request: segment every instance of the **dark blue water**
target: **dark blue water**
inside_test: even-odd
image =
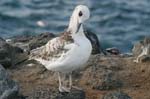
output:
[[[102,46],[106,47],[110,47],[115,46],[117,47],[124,52],[131,51],[133,44],[139,40],[143,39],[144,36],[146,36],[150,35],[150,0],[0,0],[0,36],[4,38],[13,37],[11,36],[23,34],[29,35],[36,34],[49,31],[57,34],[62,31],[67,27],[69,19],[75,6],[79,4],[84,4],[88,6],[90,8],[91,12],[91,16],[90,20],[86,23],[85,27],[90,30],[97,34],[102,44]],[[37,25],[38,21],[41,21],[45,23],[45,26],[41,26]]]

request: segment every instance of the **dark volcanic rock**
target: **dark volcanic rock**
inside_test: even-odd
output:
[[[100,47],[100,43],[98,39],[97,35],[90,31],[85,31],[85,34],[87,38],[91,41],[93,49],[92,50],[92,54],[97,54],[101,53],[105,54],[105,53],[101,46]]]
[[[101,90],[108,90],[122,87],[122,83],[121,80],[119,80],[117,75],[116,72],[117,71],[121,69],[117,66],[112,66],[114,65],[109,66],[105,66],[105,65],[98,64],[100,61],[100,56],[98,55],[91,57],[91,62],[90,60],[88,64],[89,68],[87,68],[82,77],[82,79],[86,79],[85,80],[81,82],[84,82],[85,85],[89,85],[90,86],[94,89]],[[114,64],[116,64],[115,61]]]
[[[34,36],[23,35],[19,35],[12,38],[13,43],[14,42],[26,42],[30,41],[33,37]]]
[[[11,49],[13,48],[2,39],[0,39],[0,63],[4,66],[10,66],[11,64],[11,58],[10,60],[12,50]]]
[[[26,99],[57,99],[55,98],[58,93],[57,91],[52,91],[54,90],[49,89],[49,87],[45,88],[46,87],[40,87],[38,86],[30,92],[29,97],[28,95]]]
[[[115,47],[111,48],[107,48],[106,51],[111,54],[114,55],[119,55],[120,53],[119,49],[118,49]]]
[[[0,59],[2,59],[7,55],[8,55],[7,49],[10,47],[3,39],[0,39]]]
[[[17,83],[10,79],[9,75],[8,74],[5,69],[4,69],[2,65],[0,65],[0,99],[17,99],[18,94],[19,90],[19,87]]]
[[[122,92],[111,92],[113,93],[109,93],[104,96],[103,99],[131,99],[131,97],[126,94]]]
[[[64,93],[66,94],[60,93],[56,96],[56,99],[86,99],[85,96],[85,92],[80,90],[73,90],[69,93]]]
[[[140,61],[143,62],[150,62],[150,55],[145,55],[141,57]]]
[[[110,66],[98,65],[97,62],[92,62],[91,66],[92,64],[92,66],[86,69],[86,70],[83,74],[82,79],[86,79],[83,81],[82,80],[82,84],[84,81],[84,84],[90,86],[94,89],[103,90],[108,90],[122,87],[123,84],[121,80],[118,79],[117,74],[114,73],[120,68],[114,66]]]
[[[20,58],[20,54],[23,54],[23,50],[18,47],[14,46],[12,46],[9,44],[5,42],[5,40],[0,39],[0,64],[1,64],[5,67],[7,67],[5,68],[12,66],[10,65],[15,65],[17,63],[22,61],[22,59],[23,61],[25,57]]]
[[[50,89],[50,87],[45,88],[43,87],[39,87],[35,88],[32,92],[27,98],[28,99],[85,99],[85,92],[80,90],[71,90],[71,92],[69,93],[63,93],[57,92],[59,91],[55,88],[56,89]]]
[[[6,41],[4,39],[0,37],[0,41]]]
[[[93,88],[93,89],[102,90],[108,90],[117,88],[122,86],[122,84],[120,80],[119,80],[115,77],[116,75],[110,70],[104,69],[102,69],[98,71],[100,72],[102,72],[97,75],[96,74],[92,76],[96,78],[97,79],[93,79],[92,83],[91,81]],[[96,72],[98,72],[97,70]]]
[[[55,35],[51,33],[50,33],[46,32],[48,33],[43,33],[38,35],[34,37],[33,38],[29,43],[29,46],[30,50],[34,49],[41,46],[45,44],[50,40],[55,37]]]

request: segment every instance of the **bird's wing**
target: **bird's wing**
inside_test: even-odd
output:
[[[48,42],[46,45],[40,47],[35,49],[30,52],[31,54],[30,53],[30,58],[34,59],[38,59],[38,58],[48,61],[54,61],[59,58],[65,53],[69,51],[70,48],[65,46],[72,44],[74,42],[72,38],[72,37],[69,32],[65,32],[64,34],[59,37],[57,37],[49,41]]]

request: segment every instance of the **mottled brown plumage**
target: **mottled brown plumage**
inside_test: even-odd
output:
[[[142,41],[141,42],[142,46],[141,44],[141,52],[134,61],[134,62],[138,63],[140,58],[145,55],[150,55],[150,37],[144,37],[146,38]]]
[[[45,60],[52,61],[56,60],[56,59],[68,51],[69,50],[64,48],[64,47],[66,44],[70,44],[74,42],[73,40],[70,32],[65,32],[59,37],[57,37],[47,42],[47,44],[31,51],[30,58],[32,59],[37,58],[41,58]]]
[[[150,44],[150,37],[145,37],[145,38],[142,43],[143,46],[148,46],[146,45]]]

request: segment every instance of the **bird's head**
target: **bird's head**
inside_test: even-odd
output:
[[[88,7],[84,5],[78,5],[74,10],[70,20],[69,27],[70,30],[71,28],[71,32],[76,33],[80,30],[80,28],[84,22],[88,19],[89,19],[90,15],[90,12]]]

